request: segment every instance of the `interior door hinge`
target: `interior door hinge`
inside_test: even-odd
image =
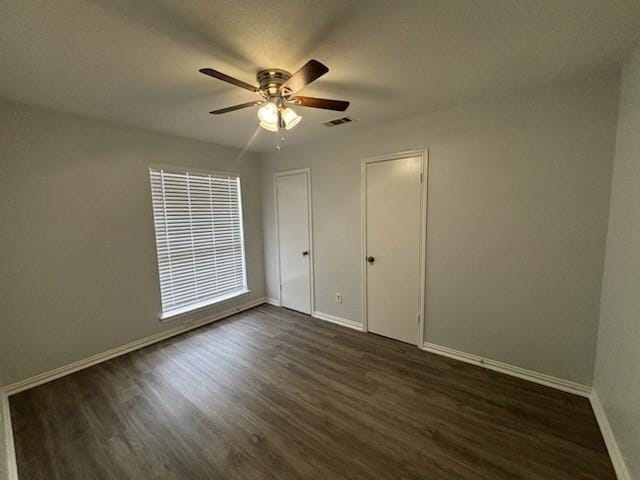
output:
[[[423,174],[421,171],[420,176],[420,183],[423,183]]]
[[[420,314],[418,314],[417,317],[417,322],[419,325],[420,321]]]

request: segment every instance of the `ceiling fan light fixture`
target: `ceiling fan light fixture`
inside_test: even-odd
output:
[[[268,102],[261,107],[258,111],[258,117],[262,126],[262,123],[275,126],[277,132],[278,114],[278,107],[274,103]]]
[[[282,119],[284,123],[286,130],[289,130],[295,127],[303,118],[292,109],[288,107],[282,111]]]
[[[273,132],[278,132],[279,128],[278,127],[277,121],[273,123],[268,123],[260,121],[260,127],[261,127],[266,130]]]

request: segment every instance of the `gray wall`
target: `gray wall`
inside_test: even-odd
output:
[[[360,162],[362,157],[427,145],[430,152],[428,226],[426,341],[589,385],[592,381],[619,89],[618,70],[575,83],[524,92],[514,97],[503,97],[361,129],[357,123],[337,128],[331,137],[315,143],[271,153],[262,159],[263,213],[267,296],[278,298],[273,205],[272,172],[291,168],[310,167],[312,171],[316,311],[360,322],[360,240]],[[343,292],[344,304],[335,304],[335,291]]]
[[[633,478],[640,479],[640,45],[625,64],[623,74],[608,232],[594,386],[601,400],[614,433]]]
[[[4,423],[0,423],[0,480],[4,480],[8,478],[8,469],[6,461],[6,451],[5,440]],[[0,414],[0,421],[3,421],[2,414]]]
[[[5,442],[6,434],[4,427],[4,422],[5,420],[3,415],[4,413],[2,406],[0,404],[0,480],[4,480],[8,478],[8,468],[6,454],[6,446]],[[2,375],[0,373],[0,403],[2,400],[2,388],[4,384]]]
[[[0,304],[2,308],[0,343],[0,363],[4,380],[8,384],[130,342],[175,326],[177,322],[159,323],[160,301],[148,173],[148,165],[152,163],[179,165],[238,172],[241,176],[244,196],[246,248],[250,294],[209,309],[206,314],[264,296],[264,284],[259,183],[251,155],[244,155],[238,150],[0,101],[0,246],[3,260],[0,265]]]

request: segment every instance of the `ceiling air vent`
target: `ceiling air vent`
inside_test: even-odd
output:
[[[344,117],[343,117],[325,122],[322,124],[328,127],[332,127],[348,123],[355,121],[352,117],[346,116]]]

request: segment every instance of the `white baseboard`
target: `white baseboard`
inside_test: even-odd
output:
[[[279,299],[276,299],[267,297],[266,299],[265,297],[265,303],[276,306],[280,307],[281,305],[281,303]]]
[[[430,343],[425,342],[422,348],[427,351],[472,364],[513,376],[536,383],[567,392],[585,397],[589,397],[591,393],[591,387],[574,382],[519,367],[464,352]]]
[[[603,406],[595,389],[593,389],[589,398],[591,403],[592,408],[600,429],[617,476],[618,480],[633,480],[627,467],[617,442]]]
[[[5,395],[12,395],[29,389],[67,375],[130,352],[161,341],[188,331],[233,315],[237,313],[257,306],[266,302],[265,298],[259,298],[222,311],[192,323],[180,325],[158,333],[92,356],[11,384],[4,387]]]
[[[3,391],[0,391],[0,397],[4,435],[4,442],[6,458],[7,475],[7,480],[18,480],[17,467],[15,452],[14,440],[10,412],[10,408],[7,394]]]
[[[358,322],[317,311],[312,312],[312,317],[339,325],[356,330],[362,331],[362,324]]]

